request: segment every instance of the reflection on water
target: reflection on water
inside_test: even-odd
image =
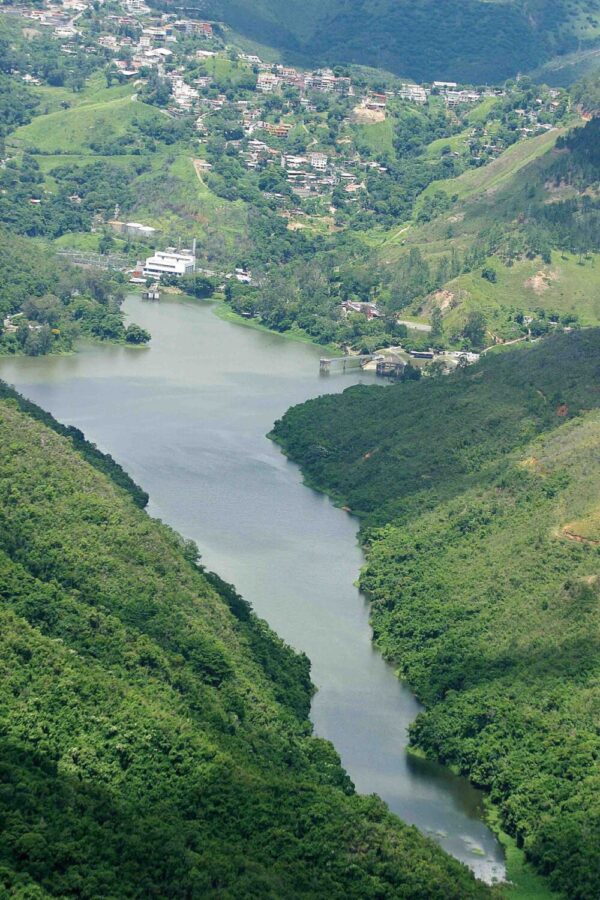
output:
[[[0,375],[64,422],[81,427],[89,438],[118,459],[151,496],[149,511],[197,542],[206,565],[231,581],[283,638],[309,655],[317,691],[311,713],[317,733],[332,740],[359,791],[380,794],[394,811],[429,834],[486,880],[504,877],[502,848],[481,820],[481,795],[466,781],[438,765],[406,754],[407,728],[420,709],[414,697],[372,647],[367,606],[354,584],[363,559],[356,540],[356,521],[302,484],[300,473],[264,436],[289,406],[327,391],[340,391],[359,380],[373,380],[362,373],[319,378],[319,349],[221,321],[208,305],[170,300],[152,305],[130,297],[126,310],[154,335],[151,348],[91,347],[72,357],[0,360]]]

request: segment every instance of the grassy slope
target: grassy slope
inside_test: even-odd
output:
[[[94,72],[89,77],[82,91],[74,92],[67,88],[53,87],[46,85],[35,86],[32,90],[40,99],[40,106],[36,113],[40,115],[62,110],[61,104],[65,103],[71,108],[79,106],[104,102],[132,95],[132,88],[129,84],[106,86],[106,80],[103,72]]]
[[[550,266],[539,260],[520,260],[510,267],[495,259],[490,261],[497,273],[497,282],[493,284],[482,278],[479,270],[462,276],[448,283],[446,289],[454,294],[457,305],[444,316],[444,326],[446,333],[458,332],[466,314],[473,310],[480,310],[485,314],[490,332],[511,339],[511,318],[520,310],[532,316],[540,308],[550,313],[576,314],[583,325],[597,325],[600,321],[600,262],[595,255],[586,260],[567,253],[556,253]],[[424,303],[421,308],[426,315],[432,307],[432,303]],[[518,336],[516,329],[513,337]]]
[[[395,896],[441,898],[485,897],[489,892],[434,845],[394,819],[376,799],[354,797],[330,745],[309,736],[305,718],[309,696],[307,661],[289,651],[227,586],[195,569],[192,549],[169,529],[147,517],[120,488],[82,459],[68,440],[22,413],[11,399],[0,401],[0,659],[1,677],[0,730],[4,787],[0,797],[2,886],[12,896],[208,896]]]
[[[444,181],[433,182],[423,193],[423,197],[442,189],[451,196],[456,194],[461,201],[494,192],[506,184],[525,167],[552,149],[559,134],[564,132],[556,129],[526,141],[519,142],[511,147],[495,160],[482,168],[469,170],[457,178]]]
[[[388,118],[385,121],[367,125],[357,125],[352,127],[352,131],[360,143],[366,145],[372,150],[374,154],[387,153],[393,154],[394,150],[393,146],[394,128],[392,119]]]
[[[36,117],[30,124],[14,131],[9,140],[15,148],[26,149],[33,153],[46,177],[46,187],[52,191],[56,186],[51,175],[52,169],[64,165],[86,165],[102,160],[112,165],[131,167],[139,165],[141,161],[150,163],[150,171],[136,178],[136,203],[129,216],[160,229],[166,239],[185,240],[217,233],[227,255],[234,255],[244,243],[246,230],[246,206],[242,202],[232,203],[217,197],[198,178],[192,162],[192,148],[177,144],[143,157],[132,155],[103,156],[94,152],[88,144],[100,136],[119,137],[127,132],[135,119],[153,121],[164,114],[151,106],[134,100],[134,91],[130,84],[106,89],[99,77],[92,77],[82,93],[77,95],[55,88],[43,89],[44,105],[54,111]],[[217,60],[223,74],[231,74],[231,63],[227,60]],[[65,96],[72,105],[68,110],[56,109]]]
[[[549,339],[533,349],[511,351],[452,378],[386,389],[358,388],[295,408],[276,426],[275,437],[303,468],[308,479],[362,516],[368,560],[360,582],[372,600],[372,621],[378,645],[415,687],[428,709],[413,728],[413,739],[422,748],[455,765],[489,790],[500,811],[502,823],[557,889],[578,900],[595,898],[600,873],[598,792],[600,745],[597,731],[599,658],[598,540],[600,536],[600,426],[597,361],[600,348],[600,330]]]
[[[551,166],[555,158],[554,144],[560,131],[554,131],[512,146],[496,160],[481,169],[471,170],[455,179],[431,185],[423,195],[440,190],[459,198],[450,211],[422,227],[409,224],[380,237],[375,253],[377,264],[392,268],[412,247],[417,247],[432,263],[455,248],[463,255],[493,223],[511,222],[506,211],[530,184],[544,183],[546,169]],[[539,259],[521,259],[509,267],[496,257],[488,261],[498,274],[498,283],[492,284],[481,278],[481,270],[461,276],[444,286],[452,296],[450,304],[444,311],[444,326],[447,334],[459,331],[468,311],[479,309],[487,315],[491,332],[509,340],[513,335],[512,316],[519,310],[531,315],[540,309],[550,312],[576,312],[585,326],[600,323],[598,296],[600,289],[600,266],[595,256],[583,260],[567,252],[554,252],[551,265],[545,264]],[[438,302],[435,298],[415,305],[408,310],[428,321],[433,307]]]
[[[63,153],[72,154],[91,154],[90,141],[96,140],[100,137],[118,137],[126,133],[135,118],[152,122],[161,114],[153,107],[134,101],[131,89],[128,95],[81,104],[71,109],[58,111],[36,117],[31,123],[16,130],[11,136],[10,143],[36,153],[50,154]]]

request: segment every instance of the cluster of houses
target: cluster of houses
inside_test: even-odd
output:
[[[12,8],[12,12],[18,12],[26,19],[31,21],[34,25],[52,29],[52,33],[54,37],[68,40],[76,36],[78,32],[75,23],[79,17],[89,5],[82,0],[65,0],[65,3],[48,3],[39,8]]]
[[[338,180],[333,168],[329,168],[329,158],[327,154],[315,151],[303,156],[291,154],[282,154],[281,159],[281,166],[285,170],[287,182],[293,187],[295,193],[301,197],[307,197],[313,194],[325,193],[332,190]]]
[[[182,7],[175,13],[159,14],[149,8],[144,0],[121,0],[120,8],[111,3],[103,17],[107,27],[92,41],[112,54],[112,65],[122,79],[137,80],[151,68],[171,86],[167,111],[172,115],[195,115],[199,142],[210,132],[210,114],[228,107],[235,109],[243,138],[229,141],[229,145],[237,145],[242,161],[251,171],[279,165],[295,194],[303,199],[330,195],[335,188],[342,188],[350,201],[357,201],[365,185],[364,172],[375,171],[384,174],[388,170],[380,162],[362,158],[351,145],[347,152],[342,143],[352,144],[352,138],[339,142],[339,146],[324,153],[316,139],[305,150],[298,152],[296,142],[287,144],[297,152],[286,152],[283,144],[294,130],[297,120],[283,112],[276,121],[268,114],[270,95],[282,92],[287,86],[297,89],[304,110],[316,113],[318,102],[315,92],[356,98],[352,122],[373,122],[385,119],[390,101],[401,100],[424,106],[432,95],[441,98],[448,108],[479,102],[488,97],[503,97],[505,92],[500,89],[466,89],[454,82],[436,81],[430,84],[402,83],[393,90],[363,89],[347,75],[341,75],[328,68],[306,71],[285,65],[266,63],[257,55],[239,53],[239,63],[256,74],[256,93],[249,99],[236,99],[215,89],[215,77],[208,74],[210,68],[190,73],[189,58],[179,50],[178,43],[190,37],[203,39],[194,46],[192,60],[206,62],[223,53],[223,44],[211,22],[181,17]],[[93,38],[77,21],[90,5],[92,0],[46,0],[42,8],[11,7],[38,23],[53,28],[56,36],[71,39],[84,33],[88,42]],[[502,142],[494,142],[474,130],[470,140],[471,155],[474,161],[502,152]],[[552,125],[541,124],[543,117],[534,109],[514,111],[522,120],[520,131],[525,136]],[[210,170],[210,162],[196,159],[194,163],[199,175]],[[67,43],[62,49],[72,53]]]
[[[421,105],[426,104],[432,93],[442,97],[447,107],[452,108],[464,104],[472,104],[480,102],[489,97],[502,97],[506,93],[500,89],[487,89],[483,90],[463,89],[455,82],[434,81],[431,86],[426,86],[409,83],[403,83],[395,95],[401,99]]]
[[[242,58],[258,71],[257,80],[257,91],[267,94],[282,90],[285,86],[294,87],[302,94],[311,91],[326,93],[336,92],[341,94],[352,95],[354,89],[350,77],[344,76],[336,76],[331,69],[321,69],[309,73],[300,71],[294,68],[278,65],[273,66],[262,62],[259,57],[242,54]]]
[[[239,152],[249,170],[272,165],[280,165],[285,172],[287,182],[293,187],[295,193],[302,198],[330,193],[336,185],[342,184],[349,195],[363,188],[355,172],[346,171],[338,161],[320,150],[310,151],[304,155],[300,155],[284,152],[271,147],[264,141],[254,138],[248,140],[245,148]],[[385,170],[376,163],[369,162],[367,166]]]

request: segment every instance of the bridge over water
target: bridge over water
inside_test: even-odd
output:
[[[362,368],[376,357],[372,354],[365,354],[363,355],[349,355],[337,357],[320,359],[320,374],[325,375],[330,374],[332,370],[345,372],[350,369]]]
[[[387,350],[371,354],[353,355],[320,359],[320,375],[329,375],[332,371],[342,372],[364,368],[369,362],[376,361],[376,374],[381,377],[398,378],[403,374],[406,362],[397,352]]]

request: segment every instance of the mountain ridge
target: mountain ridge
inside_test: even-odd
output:
[[[249,37],[283,51],[292,61],[304,59],[329,64],[360,63],[385,69],[420,80],[449,79],[466,82],[499,81],[542,65],[555,56],[587,46],[600,37],[600,22],[596,0],[581,0],[575,5],[545,0],[509,0],[497,2],[486,0],[448,0],[443,4],[430,0],[391,2],[387,0],[364,0],[349,5],[338,0],[326,0],[322,3],[282,5],[274,0],[263,0],[259,5],[245,0],[210,0],[197,8],[223,21]],[[159,4],[168,9],[169,2]]]

